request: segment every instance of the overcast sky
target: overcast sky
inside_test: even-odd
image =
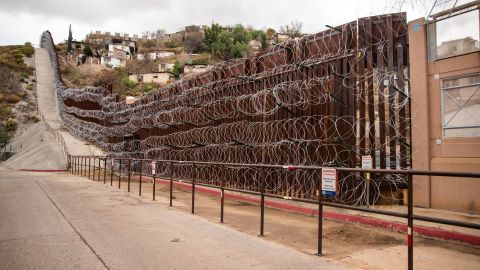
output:
[[[409,20],[425,16],[428,11],[432,1],[428,0],[272,0],[205,0],[201,1],[187,0],[82,0],[78,1],[42,0],[0,0],[0,44],[22,44],[27,41],[37,44],[40,34],[47,29],[51,31],[56,43],[66,40],[68,33],[68,25],[72,24],[73,38],[81,41],[87,33],[98,30],[103,31],[139,34],[146,30],[164,29],[168,32],[175,32],[187,25],[210,25],[212,21],[225,25],[231,25],[238,23],[264,29],[271,28],[278,30],[280,26],[294,20],[304,22],[303,32],[308,33],[314,33],[325,29],[325,25],[337,25],[352,21],[359,17],[399,11],[399,6],[402,2],[402,11],[406,11]]]

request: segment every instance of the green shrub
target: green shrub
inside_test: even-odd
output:
[[[168,48],[175,48],[180,46],[174,41],[172,40],[168,40],[170,41],[165,41],[164,44],[165,47]]]
[[[158,86],[158,84],[154,82],[147,82],[142,85],[143,92],[147,93],[157,88]]]
[[[30,43],[30,46],[26,43],[24,47],[20,48],[19,51],[24,55],[28,57],[31,57],[32,56],[34,52],[34,48],[33,48]]]
[[[36,123],[40,121],[40,119],[36,116],[32,116],[31,119],[32,122]]]
[[[122,85],[130,89],[131,89],[135,88],[136,84],[137,83],[131,80],[128,77],[124,76],[126,77],[122,77],[121,82]]]
[[[10,116],[12,113],[12,111],[10,107],[4,107],[6,108],[1,108],[0,111],[0,116]]]
[[[181,73],[183,73],[183,71],[184,65],[182,64],[177,60],[174,64],[173,68],[172,69],[172,73],[174,76],[174,77],[178,79]]]
[[[6,124],[6,126],[7,130],[12,131],[16,130],[17,126],[17,122],[16,119],[12,118],[8,118]]]
[[[15,62],[20,65],[24,64],[24,62],[23,57],[21,58],[15,58]]]
[[[28,84],[26,88],[28,88],[26,89],[32,91],[34,87],[33,84]]]

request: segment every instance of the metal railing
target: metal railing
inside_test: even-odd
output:
[[[42,113],[40,113],[41,120],[45,129],[51,134],[54,139],[60,146],[64,160],[68,163],[70,161],[69,156],[68,150],[66,144],[62,135],[58,132],[53,129],[47,122],[44,117]]]
[[[413,214],[413,176],[437,176],[471,178],[480,178],[480,172],[456,172],[408,170],[374,169],[310,166],[251,164],[187,161],[120,158],[105,156],[69,156],[69,171],[74,174],[96,178],[100,181],[102,175],[104,184],[107,184],[107,174],[109,174],[110,185],[113,186],[114,180],[118,182],[118,188],[121,189],[122,173],[127,177],[128,192],[132,191],[130,187],[132,175],[138,175],[139,187],[139,196],[142,191],[142,176],[153,176],[152,199],[155,200],[155,187],[156,179],[162,178],[169,182],[169,206],[173,207],[173,182],[180,182],[190,184],[192,188],[191,199],[191,213],[195,214],[195,186],[201,186],[220,190],[220,223],[224,222],[224,199],[225,191],[230,191],[260,196],[260,237],[264,237],[264,221],[265,197],[289,200],[318,205],[317,255],[322,255],[323,245],[323,206],[377,214],[407,219],[408,269],[413,269],[413,236],[414,228],[413,221],[415,220],[480,230],[480,224]],[[204,184],[196,176],[190,179],[175,178],[175,170],[180,165],[203,166],[219,166],[223,169],[235,167],[252,168],[263,170],[272,168],[291,171],[300,170],[312,170],[333,169],[339,172],[352,173],[391,174],[405,175],[408,180],[408,192],[407,213],[348,205],[336,203],[325,200],[324,196],[319,191],[318,200],[314,200],[295,197],[286,197],[281,195],[266,193],[264,185],[257,191],[226,187],[223,178],[220,185]],[[156,166],[160,164],[169,166],[169,175],[153,173],[145,173],[144,165]],[[140,170],[132,169],[133,162],[139,165]],[[322,190],[321,180],[317,189]],[[117,169],[114,164],[118,164]]]

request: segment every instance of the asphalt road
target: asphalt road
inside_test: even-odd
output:
[[[201,217],[176,210],[161,202],[153,202],[146,198],[79,177],[66,174],[16,172],[0,169],[0,269],[332,269],[347,269],[346,267],[317,256],[305,254],[292,249],[260,238],[247,235],[216,223],[210,222]]]

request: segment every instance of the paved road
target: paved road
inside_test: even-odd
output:
[[[141,197],[80,177],[64,174],[17,172],[0,169],[0,269],[333,269],[346,269],[345,267],[316,256],[305,254],[260,238],[247,235],[218,224],[210,222],[200,217],[169,208],[164,202],[152,202],[149,198]]]
[[[62,135],[66,143],[69,154],[74,155],[101,155],[103,152],[97,147],[84,142],[72,135],[62,127],[61,120],[57,112],[56,99],[53,81],[53,74],[48,53],[45,48],[35,48],[35,62],[37,82],[37,95],[39,111],[43,114],[46,121],[51,127]]]

